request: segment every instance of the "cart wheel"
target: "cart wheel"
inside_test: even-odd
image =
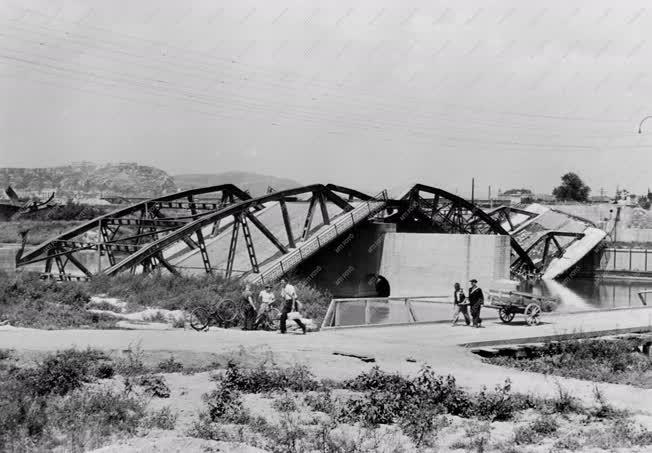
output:
[[[534,303],[532,303],[526,306],[524,313],[526,318],[527,324],[531,326],[534,325],[538,325],[540,321],[541,309],[539,305]]]
[[[192,328],[197,331],[202,331],[208,328],[210,320],[210,314],[205,308],[199,307],[192,310],[189,316],[189,322]]]
[[[515,317],[515,313],[504,308],[500,308],[502,309],[499,309],[499,316],[502,322],[506,323],[510,323],[514,318]]]
[[[224,299],[219,303],[218,314],[221,319],[224,323],[228,323],[233,322],[237,318],[239,313],[238,308],[235,302],[229,299]]]

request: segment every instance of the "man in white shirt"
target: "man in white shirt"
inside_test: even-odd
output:
[[[288,313],[295,311],[298,311],[297,296],[295,287],[289,283],[287,279],[283,278],[281,281],[281,297],[284,301],[280,321],[280,334],[286,334],[286,322],[288,318]],[[302,330],[305,335],[306,332],[306,327],[300,319],[293,319]]]
[[[275,303],[275,296],[272,290],[272,284],[266,284],[263,290],[260,291],[259,295],[260,305],[258,311],[258,315],[256,321],[254,325],[254,329],[258,328],[258,326],[262,324],[265,328],[269,328],[268,310],[271,304]]]

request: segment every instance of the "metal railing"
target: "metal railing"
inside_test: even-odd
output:
[[[652,256],[652,250],[631,248],[627,249],[617,248],[607,248],[603,251],[609,254],[606,262],[598,268],[601,270],[613,270],[630,271],[651,272],[652,270],[652,261],[648,259],[648,254]],[[619,256],[621,259],[617,260]]]
[[[329,243],[361,221],[379,212],[386,206],[387,198],[387,191],[384,190],[375,197],[367,201],[363,202],[352,210],[342,214],[335,219],[330,225],[326,225],[322,231],[302,243],[297,243],[297,248],[282,257],[271,267],[258,274],[253,274],[251,283],[262,283],[274,281],[281,277],[293,269],[300,263],[317,252],[322,247]]]
[[[422,320],[415,312],[414,302],[436,304],[450,306],[451,302],[452,296],[440,296],[424,296],[392,297],[382,298],[378,297],[360,298],[352,298],[332,299],[321,326],[322,329],[345,327],[384,326],[406,324],[412,324],[424,322],[433,322],[433,320]],[[372,322],[372,311],[374,307],[376,308],[385,306],[388,315],[390,305],[401,311],[397,314],[403,319],[399,320],[386,319],[381,322]],[[347,305],[357,305],[359,309],[364,305],[361,322],[357,323],[342,323],[343,312],[342,307]],[[449,321],[448,311],[445,320]]]

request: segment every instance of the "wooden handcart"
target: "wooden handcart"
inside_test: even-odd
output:
[[[488,303],[485,307],[497,309],[501,321],[505,323],[509,323],[514,319],[516,314],[524,314],[526,323],[530,326],[539,325],[542,312],[542,307],[553,298],[551,298],[515,291],[489,290],[488,295]]]

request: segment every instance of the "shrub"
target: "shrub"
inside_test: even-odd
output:
[[[210,422],[237,423],[245,423],[250,420],[250,415],[243,405],[240,392],[232,387],[218,382],[216,389],[204,395],[203,399],[208,407],[207,411],[204,415]]]
[[[597,385],[595,385],[593,389],[593,395],[598,407],[591,414],[597,418],[612,419],[628,416],[628,412],[624,410],[620,410],[615,408],[606,401],[606,399]]]
[[[491,363],[519,368],[523,370],[548,374],[552,374],[594,381],[599,381],[619,383],[633,383],[638,386],[642,382],[641,375],[652,370],[652,360],[636,352],[636,342],[629,340],[580,340],[576,339],[562,342],[549,342],[541,349],[534,351],[534,357],[527,359],[519,359],[512,357],[502,357],[487,359]]]
[[[554,434],[557,430],[559,425],[556,419],[552,416],[548,414],[542,414],[528,424],[517,426],[514,431],[515,431],[514,440],[516,444],[525,445],[538,442],[543,438]]]
[[[266,392],[276,390],[286,390],[301,391],[314,390],[319,387],[319,382],[315,380],[313,375],[305,365],[298,364],[285,368],[281,368],[275,365],[269,366],[263,364],[251,369],[246,369],[240,368],[234,361],[229,361],[226,372],[220,379],[224,384],[235,389],[248,393],[253,393]]]
[[[556,440],[553,445],[554,450],[567,450],[574,451],[580,449],[582,446],[582,444],[577,433],[573,433]]]
[[[39,279],[38,274],[26,273],[9,275],[5,273],[0,273],[0,319],[8,320],[12,325],[22,327],[51,328],[64,328],[84,326],[107,328],[115,327],[116,319],[110,315],[93,314],[86,311],[84,307],[90,299],[89,295],[82,283],[46,281]]]
[[[157,367],[160,371],[168,373],[179,372],[183,370],[183,364],[175,359],[174,356],[171,355],[168,359],[160,362]]]
[[[124,352],[124,355],[115,360],[116,368],[117,373],[126,377],[139,375],[145,373],[147,370],[144,363],[144,353],[139,343],[133,347],[131,346]]]
[[[145,413],[145,404],[140,400],[122,393],[105,389],[95,390],[80,389],[53,403],[48,409],[48,418],[57,436],[63,436],[70,450],[83,451],[100,446],[103,439],[107,439],[116,434],[124,435],[135,434]]]
[[[5,360],[11,357],[13,353],[13,350],[11,349],[0,349],[0,361]]]
[[[99,374],[101,375],[105,372],[99,370],[100,363],[108,360],[107,356],[101,351],[90,349],[84,351],[69,349],[49,355],[35,367],[17,371],[17,375],[29,392],[41,396],[51,394],[64,395],[73,390],[81,387],[83,383],[90,381]]]
[[[322,412],[328,414],[333,414],[335,409],[334,402],[332,397],[332,393],[328,388],[327,390],[321,391],[314,393],[307,393],[304,397],[304,402],[308,407],[314,411],[318,412]]]
[[[576,398],[574,397],[557,382],[558,393],[557,397],[552,400],[552,405],[555,412],[563,414],[576,412],[582,412],[582,409],[578,402]]]
[[[142,426],[147,429],[153,429],[174,430],[178,418],[178,414],[173,411],[167,406],[151,412],[143,419]]]
[[[159,375],[145,375],[143,376],[139,376],[136,381],[138,385],[142,386],[145,393],[150,396],[160,398],[169,398],[170,394],[170,390],[163,376]]]
[[[473,407],[472,413],[477,417],[491,421],[501,421],[511,419],[515,411],[519,410],[511,394],[511,381],[507,378],[503,384],[496,386],[494,392],[488,392],[485,386],[479,394]]]
[[[279,412],[293,412],[297,410],[297,404],[293,396],[287,392],[284,392],[281,396],[273,400],[272,407]]]
[[[144,403],[140,400],[111,390],[82,388],[69,389],[70,385],[65,385],[66,392],[62,395],[64,388],[60,384],[55,391],[45,392],[38,387],[35,393],[32,381],[26,381],[17,373],[9,373],[1,377],[0,384],[0,451],[50,451],[58,448],[67,451],[85,451],[99,446],[108,438],[118,433],[134,433],[144,412]]]

